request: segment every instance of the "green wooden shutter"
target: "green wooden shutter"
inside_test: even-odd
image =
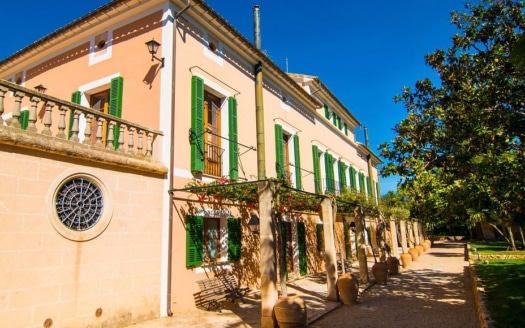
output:
[[[365,177],[363,173],[359,173],[358,175],[359,177],[359,181],[360,193],[365,194],[366,194],[365,185]]]
[[[198,266],[202,264],[203,260],[204,253],[203,218],[202,216],[186,216],[186,266],[190,267],[194,266]]]
[[[326,179],[325,188],[325,192],[328,191],[330,191],[331,187],[330,176],[330,165],[331,167],[330,159],[330,155],[327,153],[324,154],[325,172],[325,181]]]
[[[227,225],[228,223],[228,261],[239,261],[241,257],[242,232],[241,224],[241,220],[236,218],[228,218]]]
[[[349,225],[345,218],[344,220],[343,218],[344,236],[344,242],[345,246],[346,260],[350,261],[351,259],[351,243],[349,229]]]
[[[334,112],[332,115],[332,121],[335,126],[337,126],[337,117],[338,117]]]
[[[74,111],[72,108],[69,112],[69,120],[68,135],[68,139],[70,139],[72,135],[72,129],[74,121]],[[76,104],[80,104],[81,102],[81,97],[82,93],[80,91],[76,91],[72,93],[71,98],[71,102]]]
[[[112,79],[111,78],[110,91],[109,110],[109,114],[119,118],[123,117],[122,116],[122,106],[123,84],[123,77],[116,77]],[[113,144],[115,149],[118,149],[119,145],[118,141],[119,141],[120,130],[118,124],[115,124],[113,132],[114,137]]]
[[[381,200],[380,185],[379,181],[377,181],[376,184],[376,193],[378,201],[380,201]]]
[[[332,193],[335,193],[335,176],[334,165],[335,161],[332,155],[330,155],[330,160],[331,166],[330,164],[330,169],[331,185],[331,189]]]
[[[319,156],[318,147],[314,145],[312,147],[313,162],[314,176],[315,193],[322,193],[321,186],[321,182]]]
[[[20,115],[18,119],[21,126],[21,129],[26,130],[28,125],[29,110],[22,110],[24,111],[20,111]]]
[[[338,116],[337,119],[337,125],[338,129],[340,129],[341,131],[342,127],[342,122],[341,117]]]
[[[276,160],[276,164],[277,178],[280,179],[284,179],[285,177],[284,159],[283,138],[282,126],[278,124],[275,124],[275,140]]]
[[[339,167],[339,171],[338,169],[339,175],[339,186],[341,191],[345,191],[347,189],[346,180],[346,165],[341,161],[338,162]]]
[[[325,118],[329,119],[330,117],[330,112],[327,105],[325,103],[324,108],[325,114]]]
[[[348,128],[347,123],[344,123],[343,126],[345,135],[348,136]]]
[[[200,77],[192,76],[191,101],[191,172],[204,172],[204,96],[204,81]]]
[[[299,138],[297,134],[293,137],[294,142],[294,146],[295,164],[296,188],[297,189],[302,190],[302,177],[301,172],[300,155],[299,142]]]
[[[316,225],[316,229],[317,245],[317,250],[320,251],[324,251],[324,238],[323,231],[324,231],[322,222]]]
[[[356,176],[356,172],[354,168],[351,165],[349,171],[350,177],[350,181],[351,189],[355,191],[357,190]]]
[[[368,196],[372,196],[372,179],[369,175],[368,177],[365,177],[366,181],[367,193]]]
[[[327,153],[325,155],[325,163],[327,187],[328,192],[335,192],[335,184],[334,180],[335,174],[334,176],[333,160],[333,156]]]
[[[230,171],[229,175],[231,180],[238,180],[238,159],[239,155],[238,146],[238,140],[237,117],[237,102],[235,98],[229,96],[228,100],[229,114],[229,163]]]
[[[306,238],[306,234],[305,223],[303,222],[297,222],[297,229],[298,243],[299,263],[299,267],[300,275],[306,275],[307,273],[307,257]]]

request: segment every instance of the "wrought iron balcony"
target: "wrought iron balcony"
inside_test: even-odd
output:
[[[219,177],[223,175],[222,170],[223,157],[224,149],[219,147],[218,146],[208,142],[205,142],[205,154],[204,173],[208,175],[215,176]]]

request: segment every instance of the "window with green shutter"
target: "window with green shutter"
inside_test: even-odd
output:
[[[68,135],[68,141],[72,136],[72,129],[74,121],[74,111],[72,108],[69,112],[69,116]],[[82,94],[80,91],[76,91],[72,93],[71,98],[71,102],[76,104],[80,104],[81,102],[81,98]]]
[[[344,132],[347,137],[348,135],[348,128],[347,123],[344,123],[343,126]]]
[[[376,187],[376,195],[378,200],[380,200],[381,199],[380,184],[378,180],[375,185]]]
[[[327,105],[325,103],[324,106],[325,118],[330,119],[330,112]]]
[[[338,165],[339,183],[339,187],[341,191],[345,191],[347,189],[346,180],[346,166],[342,161],[338,161]]]
[[[351,165],[349,169],[350,181],[350,186],[352,190],[357,191],[356,173],[356,171]]]
[[[285,177],[285,156],[283,144],[283,133],[282,126],[278,124],[275,124],[274,128],[275,132],[275,142],[276,160],[276,164],[275,162],[277,177],[279,179],[284,179]]]
[[[296,176],[295,184],[296,182],[295,188],[301,190],[302,190],[302,182],[301,167],[300,156],[299,141],[299,137],[297,134],[293,136],[294,146],[295,167],[295,178]]]
[[[336,125],[337,127],[337,120],[338,116],[334,113],[332,115],[332,121],[335,127]]]
[[[228,223],[228,261],[238,261],[241,259],[241,255],[242,233],[241,220],[237,218],[228,218],[227,225]]]
[[[191,140],[191,171],[202,173],[204,170],[204,80],[197,76],[192,76],[191,95],[191,134],[190,138]]]
[[[369,176],[365,178],[366,180],[367,194],[368,196],[372,196],[372,178]]]
[[[122,116],[122,108],[123,98],[122,100],[123,92],[123,77],[116,77],[111,79],[110,86],[109,113],[109,114],[119,118],[123,117]],[[119,143],[120,129],[118,124],[115,124],[113,132],[113,144],[115,149],[119,148]]]
[[[366,195],[365,178],[364,174],[362,173],[360,173],[358,174],[359,178],[359,183],[360,193],[364,194]]]
[[[231,180],[238,180],[238,159],[239,155],[238,144],[237,114],[237,102],[235,98],[229,96],[228,100],[229,114],[229,163],[230,171],[229,175]]]
[[[314,176],[315,193],[322,193],[321,179],[320,164],[319,160],[320,160],[319,154],[318,147],[312,144],[312,148],[313,166],[314,171],[313,178]]]
[[[336,192],[335,191],[335,179],[333,163],[333,156],[328,153],[325,153],[325,160],[326,180],[327,190],[332,193]]]
[[[19,123],[20,123],[21,129],[26,130],[28,125],[29,111],[30,110],[22,110],[18,119]]]
[[[186,216],[186,266],[190,267],[202,265],[204,254],[204,245],[203,216]]]
[[[342,127],[342,122],[341,117],[338,116],[337,119],[337,125],[338,129],[340,129],[341,131]]]
[[[306,238],[306,234],[305,223],[303,222],[297,222],[297,231],[298,243],[299,263],[299,267],[300,275],[306,275],[307,273],[307,255]]]

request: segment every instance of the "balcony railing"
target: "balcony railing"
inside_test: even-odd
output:
[[[125,153],[139,158],[148,159],[152,156],[153,144],[157,136],[164,134],[162,132],[139,125],[105,113],[35,91],[4,80],[0,80],[0,125],[12,127],[18,129],[23,129],[19,121],[21,114],[22,103],[29,106],[27,131],[61,139],[68,139],[73,142],[86,144],[120,153]],[[13,106],[10,119],[3,121],[2,116],[6,111],[4,100],[11,93],[14,98]],[[69,113],[73,114],[71,128],[66,132],[66,121]],[[114,129],[120,129],[118,141],[114,140]],[[86,123],[84,131],[78,131],[81,120]],[[43,108],[37,114],[38,106],[44,104]],[[58,119],[58,124],[52,123]]]
[[[336,195],[340,195],[341,191],[339,181],[334,180],[325,178],[324,180],[323,178],[323,183],[325,190],[325,192],[329,192],[332,193]]]
[[[224,149],[217,146],[211,143],[205,142],[205,154],[204,173],[208,175],[217,176],[219,177],[223,175],[222,172],[222,160]]]

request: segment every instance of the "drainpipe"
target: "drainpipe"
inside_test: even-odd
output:
[[[257,145],[257,156],[258,180],[262,180],[266,179],[265,166],[265,145],[264,122],[263,92],[263,80],[262,63],[259,61],[255,66],[255,89],[256,111],[256,123]],[[261,46],[260,27],[260,16],[259,11],[260,7],[257,5],[253,5],[254,23],[254,31],[255,45],[259,51]]]
[[[174,138],[175,124],[174,116],[175,110],[175,101],[176,67],[175,63],[176,57],[177,24],[177,20],[191,5],[191,0],[187,0],[186,5],[182,10],[175,14],[173,28],[173,46],[172,69],[171,108],[171,115],[170,148],[169,171],[169,190],[174,190],[174,179],[173,175],[174,167],[174,160],[175,152],[174,148],[175,144],[175,136]],[[173,225],[173,218],[174,214],[173,205],[173,194],[169,192],[169,204],[168,208],[169,212],[168,233],[167,285],[167,316],[174,316],[171,307],[172,263]]]

